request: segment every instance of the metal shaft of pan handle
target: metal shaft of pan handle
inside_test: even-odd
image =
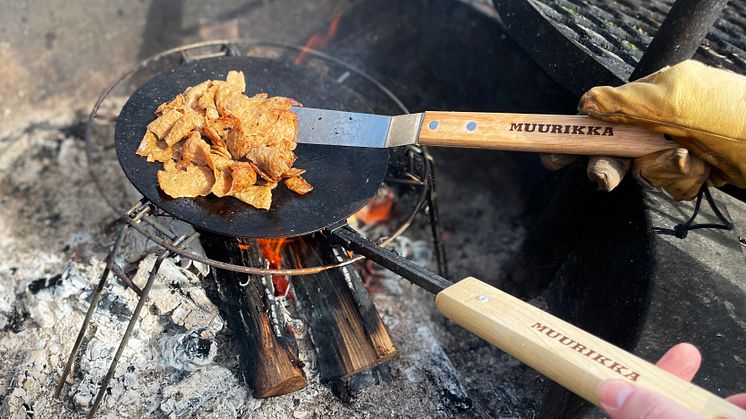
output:
[[[333,238],[347,249],[360,254],[412,282],[433,294],[437,294],[453,284],[451,282],[408,260],[388,249],[380,247],[363,237],[346,225],[332,230],[329,233]]]

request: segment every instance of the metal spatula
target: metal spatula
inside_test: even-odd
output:
[[[636,157],[676,147],[676,143],[666,140],[662,135],[635,126],[612,124],[580,115],[553,115],[430,111],[408,115],[388,116],[299,107],[292,110],[299,116],[298,143],[377,148],[383,148],[414,144],[434,146],[520,151],[625,157]]]

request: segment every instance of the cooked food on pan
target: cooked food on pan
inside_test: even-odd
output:
[[[149,124],[136,153],[151,162],[164,163],[157,175],[159,187],[172,198],[205,196],[213,193],[217,197],[231,196],[259,209],[269,209],[272,199],[272,190],[282,181],[287,188],[302,196],[314,188],[301,176],[306,170],[292,167],[296,159],[297,117],[290,107],[302,105],[292,99],[281,97],[270,97],[264,92],[248,98],[245,94],[245,81],[243,72],[229,71],[226,80],[209,80],[187,89],[172,100],[159,106],[156,111],[157,118]]]

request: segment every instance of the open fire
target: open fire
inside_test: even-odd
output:
[[[293,243],[303,246],[304,240],[295,238],[279,238],[277,239],[258,239],[257,241],[260,252],[265,261],[267,269],[279,270],[293,266],[300,268],[306,267],[299,254],[289,249]],[[392,218],[395,201],[395,192],[391,187],[383,186],[375,197],[364,207],[348,219],[348,223],[354,225],[361,223],[362,228],[369,229],[376,224],[388,221]],[[288,275],[271,275],[274,295],[292,300],[293,296],[290,290],[290,280]],[[248,250],[250,244],[239,241],[238,245],[241,250]],[[284,260],[284,255],[295,259],[290,263]],[[369,272],[370,268],[361,268],[361,273]],[[389,232],[390,228],[384,227],[382,231]],[[344,252],[346,256],[351,256],[351,252]],[[366,274],[363,282],[367,285]],[[385,236],[380,230],[377,234]],[[370,261],[366,265],[370,266]]]
[[[259,239],[258,243],[262,256],[267,260],[269,269],[282,269],[283,265],[282,248],[293,239],[282,238],[277,239]],[[275,296],[286,296],[292,299],[292,295],[288,295],[289,283],[287,276],[279,275],[271,275]],[[240,245],[244,251],[248,245],[244,244],[240,244]]]
[[[248,337],[237,341],[244,367],[244,376],[257,397],[273,397],[306,387],[309,377],[318,376],[322,382],[331,384],[340,397],[347,398],[351,391],[361,391],[359,376],[376,371],[377,376],[388,376],[386,364],[397,352],[393,341],[370,297],[363,279],[370,277],[369,267],[340,264],[352,256],[349,252],[335,245],[322,233],[289,238],[255,240],[226,238],[203,233],[202,240],[208,256],[230,263],[246,266],[264,266],[268,271],[266,275],[244,277],[222,269],[215,270],[215,279],[219,295],[215,301],[228,320],[228,326],[236,335]],[[350,219],[377,236],[391,236],[397,220],[392,219],[397,194],[409,194],[428,185],[401,184],[397,187],[384,186],[373,200]],[[309,275],[290,277],[284,272],[301,269],[315,270]],[[410,180],[419,176],[410,173]],[[376,225],[375,232],[369,230]]]
[[[335,14],[328,28],[325,32],[319,32],[315,33],[309,37],[301,51],[295,59],[293,64],[298,65],[302,64],[308,53],[308,50],[321,50],[333,39],[337,32],[342,14],[341,10]]]
[[[377,195],[364,207],[354,215],[354,219],[358,220],[367,226],[386,221],[391,218],[395,200],[395,195],[392,189],[388,187],[382,187],[379,190]]]

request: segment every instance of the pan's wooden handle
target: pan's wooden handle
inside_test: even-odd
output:
[[[458,324],[476,334],[594,404],[599,405],[596,389],[597,384],[604,379],[614,378],[633,381],[673,400],[685,407],[707,418],[746,418],[746,411],[695,385],[687,382],[603,340],[474,278],[467,278],[440,292],[436,298],[436,306],[441,313]]]
[[[519,151],[626,157],[638,157],[658,151],[677,147],[676,143],[665,140],[662,135],[634,126],[608,123],[580,115],[550,115],[426,111],[420,132],[419,143],[422,145]]]

